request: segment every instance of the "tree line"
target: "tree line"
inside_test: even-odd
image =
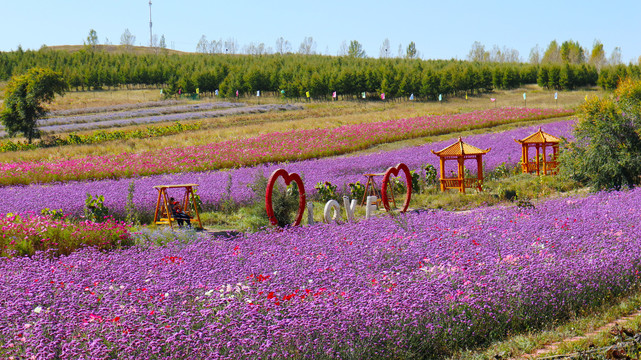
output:
[[[11,52],[0,52],[0,80],[6,80],[17,74],[22,74],[35,67],[47,67],[62,74],[71,88],[78,90],[97,90],[106,88],[139,86],[161,88],[165,94],[170,96],[176,92],[193,93],[198,89],[201,94],[218,92],[222,97],[233,97],[238,94],[270,94],[292,98],[309,96],[316,99],[331,98],[333,92],[344,98],[360,98],[363,92],[372,97],[385,93],[387,99],[413,96],[418,99],[437,100],[440,96],[459,96],[487,92],[497,89],[509,89],[536,83],[546,88],[562,90],[599,85],[606,89],[614,89],[620,77],[638,77],[641,72],[638,65],[606,65],[600,69],[589,63],[540,64],[506,63],[454,60],[424,60],[417,58],[369,58],[354,56],[335,56],[290,54],[249,55],[209,54],[138,54],[130,51],[111,53],[101,51],[101,45],[96,45],[73,52],[43,48],[37,51],[19,49]],[[354,51],[359,52],[358,44],[352,44]]]

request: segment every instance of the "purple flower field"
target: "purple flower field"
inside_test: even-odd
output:
[[[212,359],[265,358],[437,358],[449,351],[481,344],[570,317],[575,312],[604,303],[639,286],[641,231],[637,217],[641,210],[641,189],[628,191],[593,194],[587,197],[550,200],[524,212],[514,207],[479,209],[462,213],[428,211],[341,225],[321,225],[245,235],[228,241],[217,238],[186,244],[173,243],[163,247],[138,247],[106,253],[87,248],[52,261],[41,256],[0,260],[0,358],[205,358]]]
[[[22,213],[30,211],[39,212],[42,208],[60,209],[69,214],[78,215],[83,212],[85,193],[105,196],[105,206],[119,214],[124,214],[128,186],[133,180],[135,188],[134,202],[138,210],[144,214],[151,214],[154,210],[157,195],[154,185],[195,183],[200,185],[197,190],[205,206],[210,208],[229,195],[235,202],[244,203],[249,202],[254,194],[246,185],[251,184],[259,173],[267,177],[274,170],[281,167],[290,172],[298,172],[302,177],[307,191],[313,195],[315,183],[328,181],[338,186],[339,191],[349,183],[359,181],[363,184],[366,179],[362,174],[374,172],[382,172],[400,162],[407,164],[410,169],[418,169],[429,163],[438,168],[438,158],[430,153],[430,149],[439,150],[449,145],[457,139],[432,143],[420,146],[359,156],[347,156],[309,160],[279,164],[269,164],[252,167],[220,171],[172,174],[144,177],[132,179],[106,180],[55,184],[0,187],[0,214],[12,212]],[[522,138],[538,130],[538,125],[497,133],[490,133],[467,137],[463,140],[480,148],[493,148],[484,158],[486,170],[491,170],[502,163],[515,164],[520,160],[521,148],[512,140]],[[562,121],[542,125],[543,130],[554,135],[569,137],[574,121]],[[466,162],[472,171],[476,171],[474,162]],[[227,188],[230,175],[232,184],[228,195]]]
[[[246,106],[242,103],[218,102],[214,103],[202,103],[179,105],[157,107],[143,108],[132,110],[102,113],[86,114],[70,116],[45,118],[37,121],[39,126],[45,126],[62,124],[98,122],[117,119],[135,118],[139,117],[170,114],[194,112],[214,109],[239,107]]]

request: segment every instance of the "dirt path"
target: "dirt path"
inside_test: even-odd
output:
[[[577,336],[564,339],[560,341],[545,345],[543,348],[538,349],[533,352],[508,359],[511,360],[540,359],[556,351],[561,344],[574,342],[593,337],[605,331],[608,331],[616,326],[623,327],[630,321],[640,316],[641,316],[641,310],[637,310],[636,312],[615,320],[600,327],[582,336]]]

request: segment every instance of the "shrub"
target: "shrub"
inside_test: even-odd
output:
[[[358,181],[354,182],[356,183],[349,183],[350,191],[350,195],[352,199],[357,199],[355,200],[360,201],[363,199],[365,192],[365,186]]]
[[[567,148],[561,155],[561,174],[586,185],[590,185],[594,191],[606,189],[620,189],[624,187],[632,187],[640,183],[641,173],[641,81],[633,81],[628,79],[622,82],[615,92],[616,100],[593,98],[585,102],[581,109],[579,120],[574,127],[574,135],[576,139],[575,143],[566,144]]]
[[[316,184],[315,188],[317,191],[317,199],[322,202],[325,203],[331,200],[337,200],[337,185],[334,185],[327,181],[323,183],[321,182]]]
[[[86,195],[84,213],[86,219],[93,222],[101,222],[105,220],[109,215],[109,210],[104,204],[104,195],[97,196],[94,199],[88,192]]]
[[[290,185],[284,188],[277,182],[273,188],[272,203],[272,207],[274,215],[277,220],[277,226],[284,227],[292,223],[294,219],[294,214],[297,212],[299,204],[299,192],[296,183],[292,182]],[[267,179],[263,174],[258,174],[253,183],[247,185],[255,192],[255,200],[248,212],[249,217],[255,219],[249,224],[252,229],[256,229],[269,225],[265,203],[265,195],[267,187]],[[262,221],[256,221],[256,219],[262,219]]]

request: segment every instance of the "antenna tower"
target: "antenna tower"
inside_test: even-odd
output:
[[[149,19],[150,37],[150,41],[149,46],[152,47],[153,47],[153,40],[152,29],[152,25],[151,8],[152,2],[153,1],[149,0]]]

